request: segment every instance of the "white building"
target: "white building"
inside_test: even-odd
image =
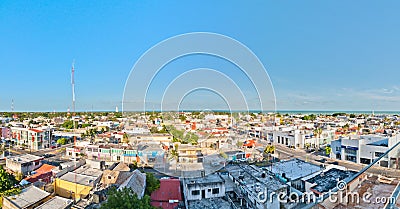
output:
[[[12,156],[7,157],[6,162],[6,168],[12,170],[13,172],[17,172],[22,173],[26,175],[35,170],[39,168],[42,164],[43,157],[41,157],[29,154],[24,154],[26,155]]]
[[[353,135],[348,137],[339,139],[331,142],[331,157],[336,159],[349,161],[357,163],[369,164],[375,159],[382,155],[398,142],[400,139],[399,135],[390,136],[380,135],[364,135],[360,136],[356,135]],[[384,157],[380,160],[379,165],[385,167],[398,168],[398,148],[389,153],[389,155]]]
[[[224,197],[225,195],[225,182],[223,178],[221,177],[219,173],[214,173],[216,174],[211,174],[201,178],[192,178],[184,179],[183,182],[183,190],[185,198],[188,201],[196,200],[200,200],[208,198],[213,198]]]

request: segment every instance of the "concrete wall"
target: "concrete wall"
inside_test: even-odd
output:
[[[201,185],[203,184],[191,184],[187,185],[187,192],[186,194],[187,200],[201,200],[202,198],[203,190],[204,192],[205,198],[208,198],[221,197],[225,196],[225,186],[223,182],[219,182],[221,183],[212,183]],[[217,188],[219,189],[219,193],[217,194],[212,194],[213,189],[214,189]],[[199,191],[199,194],[197,195],[192,195],[192,191],[196,191],[194,190]]]
[[[56,194],[62,197],[67,198],[71,198],[73,195],[75,199],[76,200],[86,197],[89,194],[92,189],[92,187],[78,184],[71,182],[59,179],[56,179],[54,183],[54,190]],[[72,191],[72,196],[71,194]],[[75,192],[76,190],[76,194]]]

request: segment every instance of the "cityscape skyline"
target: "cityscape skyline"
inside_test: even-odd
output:
[[[144,3],[124,1],[95,4],[88,2],[61,2],[41,1],[41,3],[5,1],[0,3],[0,43],[3,47],[0,51],[0,62],[2,66],[2,86],[7,88],[0,96],[0,111],[20,111],[66,111],[72,109],[71,80],[71,62],[75,59],[76,111],[113,111],[117,105],[120,111],[125,82],[133,65],[145,51],[163,40],[184,33],[201,31],[219,33],[236,39],[251,49],[261,61],[265,67],[275,90],[277,110],[366,111],[397,111],[400,100],[399,68],[400,16],[396,10],[400,3],[393,1],[383,3],[371,2],[289,2],[259,2],[252,4],[241,2],[208,2],[204,4],[175,2],[148,2]],[[197,67],[211,67],[227,74],[239,84],[243,84],[242,91],[250,90],[248,86],[226,61],[205,56],[191,56],[170,64],[163,69],[153,89],[166,86],[174,76]],[[207,98],[217,99],[213,93],[201,92],[188,97],[187,104],[198,104],[207,108],[207,104],[200,103]],[[224,109],[224,105],[218,104],[215,109]],[[155,90],[154,95],[161,93]]]

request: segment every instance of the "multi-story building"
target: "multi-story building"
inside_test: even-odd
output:
[[[397,134],[392,136],[388,135],[354,135],[346,137],[343,137],[337,140],[331,142],[331,157],[336,159],[349,161],[357,163],[369,164],[370,163],[377,158],[381,156],[386,152],[393,146],[400,141],[400,136]],[[399,161],[398,148],[397,150],[392,151],[386,156],[385,156],[380,160],[379,165],[384,167],[399,168]]]
[[[17,127],[11,127],[11,136],[13,143],[21,146],[25,146],[29,149],[34,150],[39,150],[41,149],[50,147],[50,131],[43,130],[37,129],[33,129]]]
[[[225,180],[221,177],[219,173],[215,173],[215,174],[208,175],[204,177],[198,178],[192,178],[184,179],[183,182],[183,190],[184,196],[187,201],[199,200],[207,198],[216,198],[225,196]]]

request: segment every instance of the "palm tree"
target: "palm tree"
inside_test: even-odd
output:
[[[313,133],[315,133],[313,134],[317,136],[317,146],[319,146],[319,141],[321,133],[322,135],[322,130],[319,126],[318,128],[314,129]]]
[[[129,143],[129,135],[126,133],[124,133],[123,136],[123,142],[127,144]]]

